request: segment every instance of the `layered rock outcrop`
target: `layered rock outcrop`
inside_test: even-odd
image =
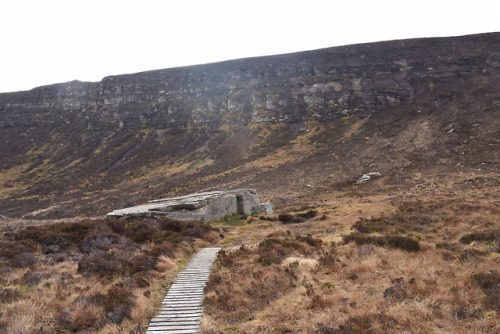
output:
[[[107,218],[143,217],[153,217],[164,216],[183,221],[188,221],[199,220],[207,222],[220,220],[227,216],[237,213],[241,215],[247,215],[256,214],[264,212],[270,214],[272,213],[272,207],[270,203],[259,203],[256,191],[252,189],[240,189],[229,191],[217,191],[192,194],[183,196],[150,201],[146,204],[113,211],[106,215]]]
[[[366,116],[388,106],[395,105],[412,97],[415,90],[414,79],[426,78],[429,82],[444,77],[459,77],[475,71],[481,72],[488,67],[495,66],[495,60],[478,54],[473,48],[467,50],[468,37],[455,38],[426,40],[424,39],[354,45],[278,56],[244,59],[212,64],[152,71],[128,75],[109,76],[97,83],[73,82],[40,87],[27,92],[0,94],[0,127],[29,127],[41,124],[61,125],[70,130],[97,130],[148,125],[158,129],[190,127],[205,124],[279,122],[301,122],[311,118],[323,121],[331,121],[346,115]],[[498,42],[498,36],[490,35],[475,36],[474,47],[489,48],[488,44]]]

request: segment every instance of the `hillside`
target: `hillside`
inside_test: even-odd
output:
[[[71,82],[41,87],[25,92],[0,94],[0,214],[11,218],[38,219],[100,215],[117,208],[141,203],[149,199],[204,190],[250,187],[257,189],[262,198],[271,200],[278,209],[333,195],[360,194],[367,191],[387,194],[404,188],[408,196],[440,194],[471,186],[499,186],[500,121],[500,33],[458,37],[405,40],[346,46],[277,56],[236,60],[219,63],[108,77],[97,83]],[[364,173],[377,171],[383,176],[372,182],[358,185],[353,182]]]
[[[200,326],[202,333],[346,333],[498,333],[500,329],[500,84],[500,33],[456,37],[382,42],[110,77],[96,83],[72,82],[36,88],[26,92],[0,94],[0,250],[0,333],[145,333],[151,320],[164,308],[163,299],[191,257],[203,247],[221,247],[204,290]],[[103,213],[149,200],[198,191],[227,190],[244,187],[256,189],[261,202],[270,200],[276,212],[249,216],[234,214],[219,221],[178,221],[169,217],[102,218]]]

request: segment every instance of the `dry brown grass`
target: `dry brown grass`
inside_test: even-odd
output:
[[[500,256],[496,248],[496,240],[489,231],[498,229],[500,223],[494,213],[494,207],[484,202],[472,203],[453,200],[422,202],[395,202],[377,215],[359,217],[361,204],[349,204],[359,214],[356,220],[352,212],[343,208],[341,213],[350,212],[353,218],[349,223],[342,223],[337,215],[340,208],[318,207],[318,218],[327,212],[327,220],[316,219],[302,224],[282,225],[276,221],[263,230],[275,230],[270,236],[264,236],[259,246],[253,246],[244,251],[238,249],[220,254],[208,287],[205,300],[206,314],[201,324],[206,333],[428,333],[492,333],[500,329],[500,313],[492,296],[497,296],[496,273]],[[382,244],[341,243],[340,234],[348,235],[352,226],[356,229],[362,223],[364,228],[360,234],[367,236],[395,235],[419,241],[420,249],[416,251],[387,247]],[[305,233],[312,233],[312,239],[322,238],[323,242],[302,252],[296,244],[293,253],[287,253],[278,239],[299,240]],[[475,220],[483,223],[474,223],[476,233],[470,243],[464,245],[462,236],[470,234],[470,222]],[[263,302],[259,298],[260,290],[272,297]],[[233,231],[242,230],[242,226],[235,226]],[[260,282],[266,282],[265,288],[260,286]],[[366,211],[377,212],[375,208]]]

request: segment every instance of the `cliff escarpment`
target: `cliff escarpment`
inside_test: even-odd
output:
[[[0,94],[0,214],[13,217],[37,218],[100,214],[120,206],[131,205],[158,196],[236,186],[255,186],[268,197],[278,199],[294,189],[293,196],[302,196],[305,183],[337,188],[369,168],[384,171],[384,175],[403,172],[409,168],[436,166],[496,167],[498,160],[498,113],[500,106],[500,33],[459,37],[405,40],[346,46],[277,56],[243,59],[218,63],[107,77],[95,83],[77,81],[40,87],[24,92]]]

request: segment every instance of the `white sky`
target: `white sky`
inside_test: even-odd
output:
[[[362,0],[323,1],[315,0],[253,0],[249,1],[201,0],[135,0],[0,0],[0,92],[26,90],[38,86],[77,79],[83,81],[99,81],[105,76],[254,56],[286,53],[356,43],[419,37],[450,36],[500,31],[500,0],[420,0],[416,1]]]

